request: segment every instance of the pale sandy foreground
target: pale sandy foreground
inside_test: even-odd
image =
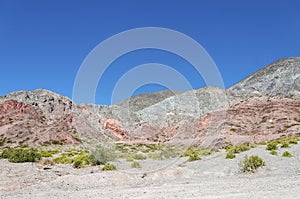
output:
[[[265,146],[261,146],[242,153],[237,155],[237,158],[231,160],[225,159],[225,151],[218,152],[199,161],[185,163],[185,159],[181,158],[176,160],[160,161],[154,161],[149,159],[141,163],[142,169],[130,169],[126,168],[126,163],[122,162],[115,163],[122,169],[118,171],[101,171],[99,167],[91,167],[83,169],[74,169],[69,165],[59,165],[53,166],[48,170],[44,170],[46,166],[38,164],[27,163],[23,164],[15,164],[9,163],[5,160],[0,160],[0,198],[183,198],[296,198],[300,198],[300,144],[292,146],[292,148],[279,150],[278,156],[274,156],[265,150]],[[264,159],[267,165],[254,174],[244,174],[239,172],[238,163],[246,154],[250,154],[258,155]],[[289,158],[285,158],[280,155],[286,150],[294,154],[294,157]],[[169,164],[165,169],[160,166]],[[155,171],[151,172],[151,169],[156,169],[161,168]]]

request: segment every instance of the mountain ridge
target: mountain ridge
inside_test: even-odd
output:
[[[79,144],[88,140],[106,141],[167,142],[178,143],[188,145],[192,144],[199,145],[213,145],[220,146],[226,142],[236,142],[247,141],[254,142],[290,134],[300,130],[300,126],[297,122],[300,117],[299,109],[300,91],[300,57],[292,57],[278,60],[272,63],[237,83],[226,90],[214,87],[206,87],[184,92],[169,91],[169,90],[135,96],[113,105],[77,104],[67,97],[44,89],[38,89],[31,91],[18,91],[0,97],[0,142],[3,146],[32,145],[43,145],[44,143]],[[276,121],[277,125],[267,124],[266,121]],[[279,125],[292,126],[286,129]],[[282,121],[280,116],[287,119]],[[229,129],[237,128],[234,132]],[[277,114],[270,115],[270,111]]]

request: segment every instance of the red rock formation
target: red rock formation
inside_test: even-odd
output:
[[[110,131],[114,133],[114,134],[117,138],[121,139],[129,134],[123,129],[122,125],[118,120],[112,119],[103,118],[102,120],[101,118],[101,122],[100,122],[103,128]]]

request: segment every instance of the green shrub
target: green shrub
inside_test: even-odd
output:
[[[233,146],[227,147],[226,152],[227,150],[227,153],[231,154],[235,154],[249,150],[250,150],[251,147],[249,143],[244,143],[246,144],[242,144]]]
[[[47,151],[42,151],[41,154],[42,157],[52,157],[52,153],[51,153]]]
[[[269,151],[273,150],[277,150],[277,144],[279,144],[275,141],[271,141],[273,142],[268,143],[266,149],[267,150],[271,150]]]
[[[292,157],[292,154],[287,151],[286,151],[281,155],[284,157]]]
[[[60,154],[62,155],[58,157],[53,160],[55,163],[70,164],[73,162],[73,156],[72,156],[68,153],[62,153],[64,154]]]
[[[1,155],[0,153],[0,158],[3,159],[8,159],[8,158],[11,153],[13,149],[14,148],[4,148],[2,151]]]
[[[139,162],[134,161],[133,163],[132,161],[131,168],[141,168],[141,166]]]
[[[201,160],[200,156],[199,158],[199,153],[195,153],[197,152],[190,154],[189,157],[188,161],[190,162],[193,161]]]
[[[117,170],[116,166],[110,163],[106,163],[102,169],[102,171],[116,170]]]
[[[80,154],[79,154],[73,158],[73,167],[76,168],[83,168],[87,166],[87,165],[91,165],[92,163],[92,162],[90,158],[89,153],[86,151],[81,151]]]
[[[281,148],[289,148],[290,146],[289,147],[289,142],[286,141],[282,143]]]
[[[254,172],[252,173],[256,172],[259,167],[262,167],[266,165],[263,159],[258,156],[252,156],[248,157],[247,154],[242,161],[241,161],[239,165],[240,165],[240,170],[243,172]]]
[[[270,153],[272,155],[277,155],[278,154],[276,150],[271,150]]]
[[[76,168],[82,168],[83,166],[83,161],[81,160],[76,160],[75,162],[74,160],[73,167]]]
[[[199,157],[199,151],[198,151],[194,148],[193,147],[189,147],[185,152],[180,155],[180,157],[189,157],[188,161],[194,161],[202,159]]]
[[[101,165],[105,164],[109,161],[113,161],[116,157],[116,156],[115,152],[110,149],[106,148],[100,145],[97,145],[94,150],[92,150],[90,155],[89,158],[90,162],[91,160],[92,165]]]
[[[293,138],[289,140],[289,144],[298,144],[298,138],[296,137],[297,138]]]
[[[227,152],[226,157],[226,159],[233,159],[237,156],[236,155],[230,152]]]
[[[40,160],[41,159],[41,155],[36,149],[30,148],[8,148],[4,149],[1,155],[2,158],[8,159],[9,162],[19,163],[26,162],[35,162]]]
[[[207,156],[212,154],[212,150],[210,149],[203,149],[199,150],[199,155],[203,156]]]

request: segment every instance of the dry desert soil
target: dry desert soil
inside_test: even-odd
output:
[[[266,146],[261,145],[248,151],[237,154],[236,158],[232,159],[225,159],[226,154],[225,150],[221,150],[203,158],[199,161],[187,162],[186,158],[182,158],[163,160],[151,160],[149,159],[140,161],[142,168],[138,169],[133,169],[127,166],[125,162],[115,160],[114,164],[118,167],[118,171],[101,171],[99,166],[88,167],[81,169],[74,169],[72,165],[62,164],[58,164],[51,166],[47,166],[37,163],[11,163],[6,160],[0,160],[0,198],[80,198],[198,198],[299,198],[300,192],[300,144],[296,144],[287,149],[278,149],[278,155],[272,155],[266,150]],[[251,155],[257,155],[261,157],[265,160],[266,166],[258,169],[257,173],[242,173],[239,169],[239,162],[243,159],[246,154]],[[282,153],[286,150],[293,154],[293,158],[282,157]]]

